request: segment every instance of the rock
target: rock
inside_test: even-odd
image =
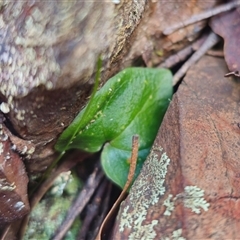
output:
[[[127,199],[122,203],[114,229],[112,239],[138,238],[147,239],[173,238],[192,239],[205,239],[213,237],[219,239],[235,239],[238,235],[240,214],[239,209],[240,168],[239,137],[240,132],[239,125],[240,114],[239,110],[240,90],[240,85],[223,77],[227,70],[224,60],[211,57],[204,57],[199,63],[191,68],[174,97],[166,114],[151,152],[138,178],[134,184]]]
[[[107,1],[52,1],[48,2],[44,1],[36,2],[30,1],[0,2],[0,62],[1,66],[0,79],[0,98],[4,108],[7,119],[11,124],[13,132],[22,139],[31,141],[36,145],[36,149],[31,158],[26,164],[29,172],[36,172],[43,171],[54,158],[54,151],[53,147],[59,134],[66,128],[87,101],[94,79],[95,66],[100,53],[102,54],[104,62],[104,70],[102,82],[106,81],[109,75],[119,70],[121,65],[113,67],[113,63],[119,58],[126,47],[126,43],[139,23],[147,1],[123,1],[119,4]]]
[[[2,102],[1,107],[12,127],[11,130],[22,139],[30,141],[37,146],[30,160],[26,161],[28,172],[41,172],[52,162],[56,155],[53,147],[59,134],[67,127],[87,101],[93,83],[97,59],[101,52],[104,61],[103,65],[102,84],[114,74],[123,68],[132,65],[141,55],[151,65],[147,56],[151,56],[152,62],[156,64],[175,50],[189,43],[183,39],[190,40],[196,38],[204,24],[189,26],[187,31],[179,31],[167,37],[162,37],[162,32],[167,26],[190,16],[193,12],[197,13],[213,6],[215,1],[207,4],[200,2],[196,5],[182,5],[176,6],[171,3],[162,5],[161,2],[142,1],[131,1],[123,0],[116,3],[107,1],[98,2],[81,1],[59,2],[55,1],[47,2],[36,2],[30,1],[0,2],[0,42],[1,50],[0,63],[2,67],[1,75],[0,98]],[[165,21],[172,11],[179,17]],[[159,58],[155,53],[163,50],[163,56]],[[184,43],[179,45],[179,41]]]
[[[21,160],[23,158],[29,177],[44,171],[56,157],[54,146],[59,135],[70,123],[87,102],[94,80],[97,59],[101,52],[103,59],[102,85],[110,77],[123,68],[132,64],[141,54],[142,44],[138,50],[136,45],[132,46],[135,39],[141,39],[141,33],[146,34],[139,27],[145,17],[143,30],[147,27],[147,17],[155,17],[150,29],[153,29],[156,18],[165,6],[158,2],[142,0],[136,1],[129,1],[125,0],[117,1],[34,1],[29,0],[25,1],[0,1],[0,109],[6,120],[3,125],[11,131],[6,131],[9,138],[9,147],[16,146],[15,150]],[[162,26],[160,26],[158,34],[148,32],[144,39],[154,38],[153,44],[146,50],[151,52],[161,36]],[[174,6],[170,4],[164,12],[166,17]],[[195,12],[211,7],[215,1],[209,5],[204,6]],[[25,167],[19,163],[19,166],[25,174]],[[190,13],[194,10],[193,5],[189,5]],[[187,6],[183,8],[175,8],[181,10],[182,15]],[[28,182],[25,180],[25,189]],[[168,39],[164,39],[167,44]]]

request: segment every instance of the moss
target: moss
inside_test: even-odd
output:
[[[30,219],[29,225],[26,233],[24,237],[25,240],[36,239],[46,240],[51,238],[56,230],[60,225],[64,219],[67,212],[70,207],[75,196],[77,190],[81,184],[78,179],[74,177],[68,171],[67,173],[61,174],[55,182],[52,188],[46,195],[43,200],[39,203],[31,214]],[[71,229],[69,230],[64,239],[70,240],[75,239],[81,226],[81,223],[79,219],[76,219]]]

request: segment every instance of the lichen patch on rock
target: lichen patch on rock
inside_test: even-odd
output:
[[[190,208],[194,213],[199,214],[201,213],[201,209],[202,209],[207,212],[210,205],[204,198],[204,190],[196,186],[186,186],[185,185],[184,192],[177,194],[174,198],[172,194],[168,195],[163,204],[166,208],[166,209],[164,213],[165,216],[170,216],[174,209],[176,204],[178,204],[175,202],[182,203],[183,203],[185,208]]]
[[[4,152],[3,145],[4,144],[0,143],[0,155]]]
[[[0,109],[3,113],[7,114],[5,113],[9,113],[10,109],[7,103],[3,102],[0,104]]]
[[[173,231],[172,235],[168,237],[164,237],[160,239],[162,240],[185,240],[187,239],[181,236],[182,234],[182,229],[176,229],[178,230]]]
[[[201,189],[196,186],[186,186],[184,189],[184,206],[191,209],[192,211],[193,212],[199,214],[201,213],[201,208],[205,211],[207,211],[210,205],[204,198],[204,190]]]
[[[148,155],[148,160],[151,161],[151,164],[147,164],[142,168],[146,168],[142,172],[149,173],[145,175],[141,174],[136,182],[135,182],[131,190],[129,197],[131,204],[134,208],[127,206],[123,209],[123,212],[121,216],[119,228],[120,232],[123,232],[126,228],[131,229],[131,234],[129,235],[129,239],[154,239],[157,235],[153,227],[158,224],[158,220],[146,221],[147,212],[149,208],[158,202],[160,196],[164,195],[165,191],[165,187],[164,184],[168,166],[170,164],[170,160],[167,155],[162,148],[157,147],[153,147],[149,156]],[[151,185],[147,182],[150,177],[153,181]]]
[[[15,183],[13,182],[14,183],[9,183],[6,179],[2,178],[0,180],[0,190],[3,191],[13,191],[16,187]]]

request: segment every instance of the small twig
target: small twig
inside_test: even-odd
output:
[[[211,48],[220,40],[220,36],[219,38],[215,33],[211,32],[204,43],[202,45],[183,65],[177,72],[174,76],[173,79],[173,86],[175,86],[186,73],[189,68],[195,63]]]
[[[224,77],[229,77],[234,76],[239,78],[240,76],[240,75],[239,71],[232,71],[234,72],[230,72],[224,75]]]
[[[185,59],[191,54],[192,54],[194,50],[193,51],[192,45],[192,44],[190,45],[176,53],[167,58],[166,60],[156,67],[161,68],[171,68],[177,64],[177,63],[181,62]]]
[[[207,55],[215,57],[223,58],[224,56],[224,52],[221,50],[208,50],[206,53]]]
[[[218,6],[212,9],[207,10],[202,13],[194,15],[184,21],[178,23],[165,29],[163,32],[164,35],[168,35],[174,32],[179,29],[180,29],[189,25],[200,21],[211,17],[216,15],[233,9],[240,5],[240,0],[236,1],[221,5],[222,6]]]
[[[114,214],[118,208],[119,204],[121,203],[125,196],[133,180],[135,172],[137,162],[138,154],[138,143],[139,137],[136,135],[134,135],[132,141],[132,153],[130,161],[130,166],[126,184],[125,185],[120,195],[107,215],[103,222],[97,235],[96,240],[101,240],[102,238],[103,230],[105,227],[107,222],[111,220]]]
[[[167,58],[167,59],[157,67],[161,68],[171,68],[180,62],[184,61],[184,60],[196,50],[199,49],[202,44],[206,39],[206,35],[203,36],[193,43],[189,45],[185,48]]]
[[[94,171],[89,177],[85,185],[81,191],[75,202],[71,208],[68,212],[66,217],[64,221],[61,226],[60,226],[56,232],[55,237],[54,235],[53,240],[61,240],[70,228],[73,223],[75,219],[81,212],[89,201],[103,177],[104,176],[102,171],[101,171],[99,167],[96,167]]]
[[[100,184],[92,202],[92,203],[87,206],[87,209],[86,216],[82,224],[78,239],[81,240],[87,239],[86,238],[87,234],[89,231],[90,224],[91,224],[93,220],[97,215],[99,211],[100,205],[102,202],[103,198],[103,194],[105,193],[108,182],[107,179],[103,179],[105,180]]]
[[[10,224],[4,228],[2,235],[0,238],[0,240],[5,240],[5,238],[7,235],[11,226]]]
[[[103,221],[106,216],[109,209],[109,205],[111,194],[113,184],[109,182],[107,191],[106,196],[104,199],[103,206],[102,204],[103,209],[102,209],[100,217],[97,219],[97,223],[95,224],[96,228],[95,228],[91,239],[95,239],[98,233],[100,228]]]

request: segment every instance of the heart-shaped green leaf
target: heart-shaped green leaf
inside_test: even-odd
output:
[[[172,95],[172,76],[170,71],[165,69],[135,68],[129,68],[122,71],[107,81],[107,83],[96,93],[88,106],[81,111],[70,126],[61,135],[56,145],[56,150],[63,151],[73,148],[77,148],[89,152],[96,152],[100,150],[105,143],[109,143],[104,146],[101,156],[102,165],[105,172],[109,178],[122,187],[125,184],[129,166],[128,160],[131,154],[131,146],[132,136],[138,134],[140,139],[139,148],[139,156],[142,160],[138,162],[138,171],[149,152]],[[87,110],[87,115],[83,113]]]

